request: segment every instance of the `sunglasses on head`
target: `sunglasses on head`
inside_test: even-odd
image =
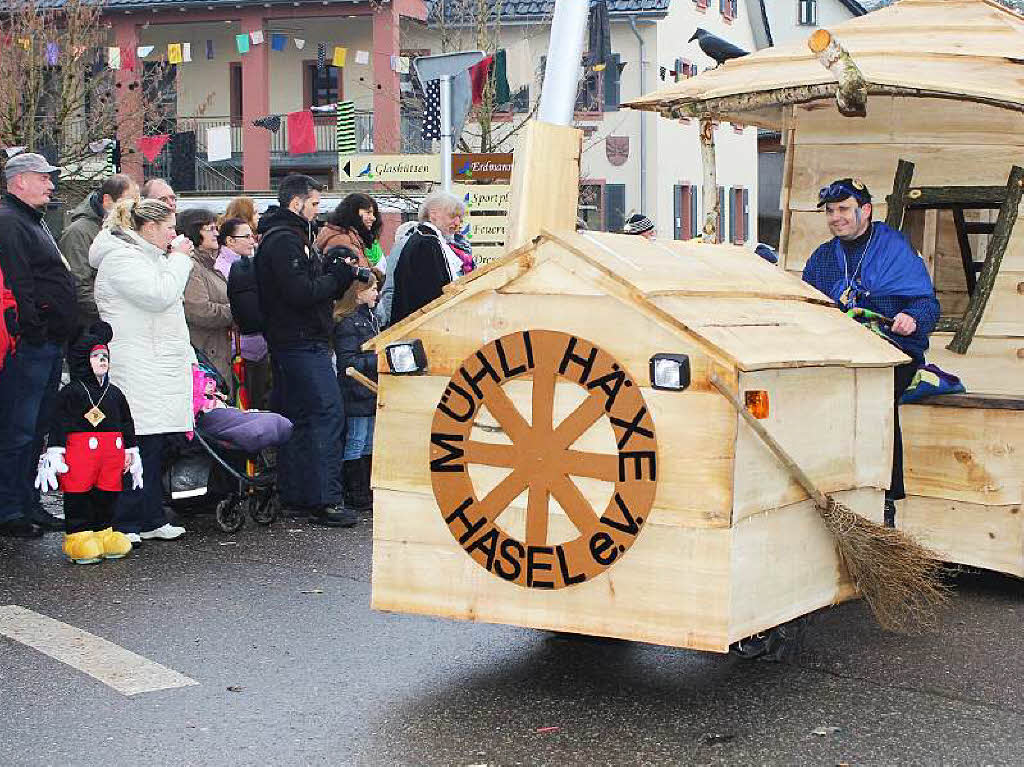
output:
[[[848,183],[844,182],[835,182],[819,190],[819,207],[824,204],[830,202],[837,202],[849,197],[853,197],[859,204],[863,204],[869,201],[862,190],[857,189]]]

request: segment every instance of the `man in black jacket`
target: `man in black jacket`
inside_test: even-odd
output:
[[[353,526],[359,518],[344,506],[342,482],[342,435],[344,416],[340,392],[331,362],[330,346],[333,304],[353,282],[354,269],[343,261],[327,263],[314,246],[313,222],[317,215],[322,186],[310,177],[296,174],[285,177],[279,188],[279,208],[260,217],[259,231],[262,237],[255,261],[260,301],[273,368],[275,409],[292,421],[294,428],[290,441],[279,450],[277,460],[280,495],[285,506],[307,512],[315,523],[331,526]]]
[[[75,282],[43,217],[55,186],[49,174],[58,171],[39,154],[24,153],[9,159],[4,169],[8,189],[0,202],[0,268],[17,302],[20,332],[16,349],[0,373],[0,535],[25,538],[41,536],[44,528],[62,530],[62,522],[36,508],[37,498],[33,489],[33,478],[60,381],[63,346],[77,326]]]

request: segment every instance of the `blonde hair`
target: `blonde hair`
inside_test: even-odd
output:
[[[127,197],[116,202],[105,219],[104,226],[109,229],[117,229],[137,231],[146,223],[159,223],[167,220],[173,213],[170,207],[161,201],[154,199],[139,199],[132,197]]]
[[[255,200],[249,196],[239,196],[232,199],[227,206],[224,213],[219,219],[218,224],[221,224],[230,219],[235,218],[245,221],[250,227],[255,235],[257,227],[257,218]]]
[[[371,271],[375,279],[375,285],[366,284],[356,280],[348,288],[342,298],[336,301],[334,305],[333,316],[335,321],[339,321],[355,312],[358,306],[357,296],[375,286],[379,292],[385,281],[385,273],[374,266]]]

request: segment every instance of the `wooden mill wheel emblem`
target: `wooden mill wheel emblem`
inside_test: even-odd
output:
[[[630,549],[647,519],[654,501],[657,476],[657,448],[653,420],[637,384],[612,356],[589,341],[556,331],[532,330],[509,334],[482,347],[461,364],[444,391],[433,418],[430,451],[432,487],[444,519],[456,541],[479,564],[502,579],[530,588],[556,589],[581,583],[603,572]],[[574,449],[576,441],[604,417],[616,440],[616,452],[598,453]],[[528,491],[524,541],[512,536],[497,521],[523,492]],[[562,379],[583,388],[585,399],[555,424],[556,384]],[[606,509],[594,509],[572,477],[598,479],[615,485]],[[479,497],[468,468],[474,464],[511,470],[492,490]],[[579,535],[570,540],[552,545],[549,534],[551,500],[555,500]],[[525,418],[502,385],[526,376],[532,380],[530,420]],[[486,407],[510,443],[500,444],[472,437],[482,408]]]

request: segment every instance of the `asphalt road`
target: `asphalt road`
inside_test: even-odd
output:
[[[859,602],[816,615],[794,662],[774,664],[633,643],[572,638],[532,630],[378,613],[369,610],[371,535],[368,522],[352,530],[323,530],[289,520],[267,530],[251,526],[233,537],[215,531],[210,518],[198,518],[179,542],[147,543],[120,562],[75,567],[64,562],[57,534],[29,543],[0,539],[0,605],[19,605],[89,632],[194,679],[197,685],[129,696],[8,637],[0,637],[0,765],[750,765],[971,765],[1020,764],[1024,737],[1021,583],[991,574],[961,573],[954,578],[955,598],[940,633],[911,639],[882,633]]]

